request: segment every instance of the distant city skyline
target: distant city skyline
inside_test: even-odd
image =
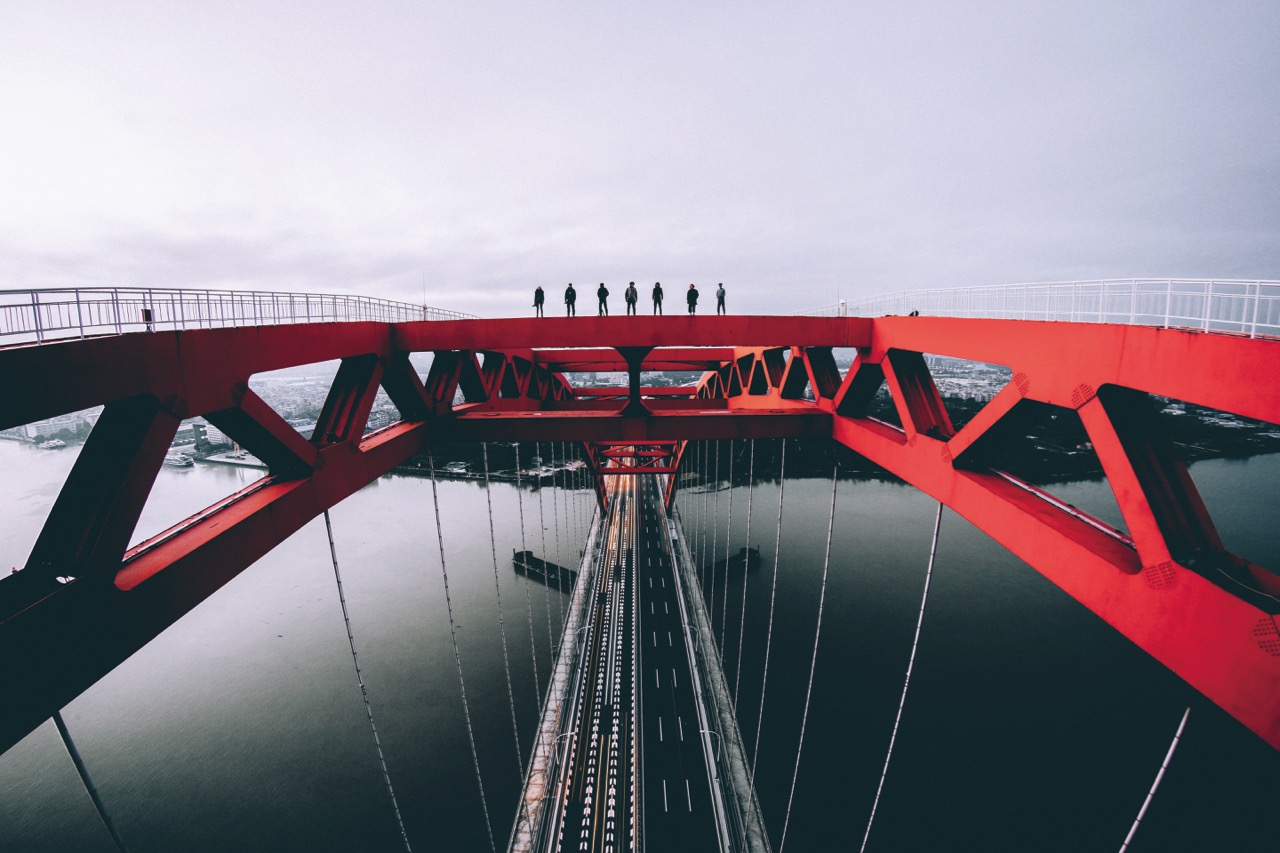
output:
[[[1137,276],[1280,279],[1280,87],[1280,5],[1271,2],[910,3],[882,9],[807,1],[775,7],[486,3],[446,8],[334,3],[155,6],[116,2],[71,7],[18,0],[6,5],[0,32],[0,152],[0,289],[70,286],[206,287],[359,293],[493,316],[531,315],[532,288],[542,284],[553,316],[567,281],[592,291],[597,283],[727,286],[730,313],[781,312],[904,289]]]

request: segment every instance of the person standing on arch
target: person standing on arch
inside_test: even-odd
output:
[[[576,316],[576,291],[570,282],[565,291],[564,301],[566,306],[566,316]]]
[[[691,283],[687,292],[687,299],[688,313],[692,315],[696,314],[696,310],[699,294],[694,284]]]
[[[723,283],[720,283],[716,291],[716,296],[717,302],[716,307],[717,315],[726,314],[725,301],[726,292]]]
[[[610,293],[604,283],[601,283],[597,289],[598,303],[598,316],[608,316],[607,298]]]
[[[630,282],[624,293],[624,298],[626,305],[626,314],[632,316],[636,314],[636,306],[638,299],[638,293],[634,282]]]
[[[533,305],[536,317],[544,317],[543,309],[545,297],[543,288],[540,285],[535,288]]]
[[[655,282],[652,292],[652,296],[654,309],[653,311],[654,315],[662,315],[663,290],[659,282]]]

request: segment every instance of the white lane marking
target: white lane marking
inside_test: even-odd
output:
[[[678,686],[678,680],[676,676],[676,671],[673,667],[672,674],[673,672],[673,687]]]
[[[668,631],[668,636],[669,646],[670,648],[673,644],[672,635],[670,631]]]
[[[655,668],[655,687],[660,688],[660,684],[659,671]]]
[[[664,779],[662,783],[663,787],[664,812],[669,811],[668,807],[667,796],[667,791],[666,784]]]
[[[691,794],[688,780],[686,777],[685,781],[686,791],[688,803],[688,808],[691,813],[692,809]]]
[[[669,615],[669,602],[664,602],[664,613]]]
[[[653,644],[655,648],[656,646],[656,632],[654,632],[653,635]]]
[[[660,742],[663,742],[664,738],[663,733],[663,728],[662,719],[660,715],[658,718],[659,736]]]
[[[682,723],[682,716],[678,716],[678,723],[680,740],[682,741],[684,740]]]

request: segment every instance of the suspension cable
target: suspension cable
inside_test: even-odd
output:
[[[541,474],[543,462],[541,455],[541,447],[540,442],[535,442],[535,453],[538,460],[538,468],[536,477],[539,507],[539,522],[542,552],[544,563],[544,576],[547,562],[546,528]],[[548,581],[545,585],[548,594],[543,598],[546,605],[549,649],[554,657],[556,648],[553,635],[550,601],[550,585]],[[559,573],[557,571],[557,585],[559,588],[560,580]]]
[[[881,795],[898,731],[919,641],[932,572],[936,555],[943,505],[939,502],[935,521],[929,558],[918,618],[899,704],[884,764],[860,849],[860,853],[865,850],[878,804]]]
[[[739,642],[737,652],[736,670],[734,684],[734,703],[735,715],[738,709],[738,702],[745,635],[745,617],[751,548],[751,531],[753,500],[754,470],[754,452],[755,438],[750,440],[748,490],[748,501],[746,535],[746,541]]]
[[[110,817],[85,765],[66,725],[59,711],[54,711],[52,718],[63,743],[72,761],[86,791],[89,796],[98,816],[111,837],[117,849],[123,853],[127,853],[127,848],[119,831]]]
[[[1177,747],[1186,725],[1190,709],[1188,705],[1184,713],[1159,770],[1133,824],[1120,847],[1119,853],[1125,853],[1135,834],[1159,786]]]
[[[551,465],[551,483],[553,503],[553,520],[556,556],[556,564],[559,570],[563,562],[560,535],[558,491],[556,487],[555,466],[555,441],[549,442]],[[563,596],[562,594],[558,599],[562,626],[565,619]],[[557,571],[557,583],[559,590],[563,593],[563,573]]]
[[[570,471],[568,471],[568,442],[561,442],[561,464],[565,467],[561,474],[561,487],[564,492],[564,536],[571,542],[577,542],[577,538],[570,525],[572,518],[570,514],[570,502],[573,496],[573,488],[570,482]],[[576,561],[578,548],[572,549]]]
[[[496,845],[480,769],[476,741],[467,698],[454,617],[452,611],[443,543],[436,477],[434,466],[433,454],[428,453],[429,468],[431,479],[434,511],[447,611],[464,715],[473,763],[480,795],[491,850],[496,853]]]
[[[722,606],[722,614],[719,643],[720,659],[723,668],[724,658],[724,647],[727,618],[727,605],[729,594],[729,579],[730,557],[729,553],[733,518],[733,500],[734,490],[733,486],[734,458],[734,441],[732,438],[729,455],[729,485],[728,514],[726,534],[724,588]],[[745,584],[745,571],[744,573],[744,586]]]
[[[708,520],[710,505],[708,488],[710,471],[710,464],[707,452],[710,448],[710,441],[703,441],[703,470],[702,485],[703,501],[702,520],[700,532],[700,545],[698,558],[700,567],[700,577],[705,589],[705,575],[701,568],[706,562],[706,545]]]
[[[711,528],[711,548],[709,569],[710,579],[710,588],[708,597],[709,605],[708,619],[713,619],[715,599],[716,563],[715,558],[718,535],[719,507],[719,480],[720,458],[719,439],[715,440],[715,497]],[[714,636],[710,639],[714,640]]]
[[[535,696],[539,713],[542,707],[541,684],[538,669],[535,633],[531,599],[531,587],[528,576],[529,566],[527,559],[526,531],[524,514],[520,462],[520,448],[517,441],[514,445],[515,453],[515,471],[522,557],[525,562],[524,587],[526,598],[529,634],[531,643],[530,647],[535,689]]]
[[[770,657],[777,584],[777,578],[779,571],[780,545],[785,479],[785,460],[786,438],[782,439],[779,487],[779,498],[775,544],[775,562],[772,583],[761,692],[759,712],[751,763],[750,786],[754,793],[754,780],[757,764],[759,744],[761,735],[763,715],[767,684],[768,665]],[[756,799],[753,792],[752,803]]]
[[[488,442],[482,442],[482,456],[484,468],[485,490],[490,531],[491,549],[495,582],[495,592],[500,631],[500,636],[509,701],[517,763],[517,777],[523,781],[523,755],[519,736],[514,696],[505,631],[504,617],[501,603],[500,580],[496,552],[496,544],[492,506],[491,488],[488,459]]]
[[[388,794],[390,798],[405,848],[411,853],[411,846],[394,791],[375,723],[367,690],[363,678],[359,662],[344,591],[340,574],[335,542],[329,510],[325,509],[323,513],[336,584],[354,666],[360,691]]]
[[[793,775],[783,827],[778,849],[778,853],[782,853],[784,847],[790,820],[807,723],[818,653],[833,535],[839,467],[837,463],[833,470],[832,489],[828,533],[827,537],[811,664]]]

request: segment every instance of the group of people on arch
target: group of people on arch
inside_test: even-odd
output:
[[[635,282],[630,282],[624,293],[627,315],[635,315],[639,296]],[[566,309],[566,316],[576,316],[577,291],[570,282],[565,289],[564,302]],[[609,290],[602,281],[597,289],[598,307],[598,316],[609,316],[608,302]],[[652,289],[653,315],[663,315],[663,304],[664,292],[660,282],[655,282]],[[699,292],[695,285],[690,283],[686,292],[687,311],[691,315],[696,314]],[[541,286],[537,286],[534,293],[533,306],[537,317],[544,317],[545,292]],[[726,314],[726,291],[723,283],[719,283],[715,292],[717,314]]]

